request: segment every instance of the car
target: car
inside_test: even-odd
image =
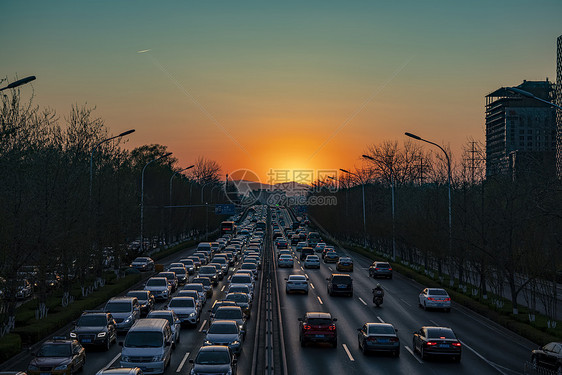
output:
[[[327,291],[330,296],[339,294],[343,294],[349,296],[349,297],[353,296],[353,281],[350,275],[346,274],[341,274],[333,273],[330,277],[326,279],[328,281],[327,286]]]
[[[26,279],[21,279],[17,281],[17,282],[15,290],[15,296],[17,300],[23,300],[28,298],[31,297],[33,291],[31,283]]]
[[[131,262],[130,267],[133,268],[138,269],[138,270],[143,272],[148,271],[154,271],[155,265],[153,259],[149,257],[137,257]]]
[[[292,255],[292,251],[288,249],[282,249],[284,250],[279,250],[278,254],[278,258],[282,255]]]
[[[298,242],[296,247],[296,251],[300,251],[305,247],[307,247],[307,242],[301,241],[299,242]]]
[[[145,316],[154,308],[155,300],[154,296],[151,291],[145,290],[132,290],[127,292],[126,297],[136,297],[139,303],[141,311],[141,316]]]
[[[128,368],[124,368],[118,367],[116,368],[111,368],[103,370],[98,371],[95,375],[143,375],[143,374],[142,370],[138,367]]]
[[[217,264],[219,264],[221,267],[221,271],[223,278],[228,275],[229,267],[229,265],[228,258],[226,257],[215,256],[212,260],[212,263]]]
[[[141,369],[137,367],[116,367],[114,368],[109,368],[105,370],[100,370],[95,374],[98,375],[143,375]]]
[[[545,368],[552,371],[556,371],[557,374],[560,374],[562,370],[562,342],[552,342],[532,351],[531,356],[531,361],[534,371],[540,371],[540,368]]]
[[[191,259],[193,261],[194,265],[194,269],[197,270],[198,270],[201,265],[202,265],[201,260],[202,259],[194,255],[190,255],[192,256],[189,256],[185,259]]]
[[[202,332],[206,334],[203,346],[220,345],[228,347],[235,355],[239,355],[242,349],[242,343],[243,339],[241,331],[236,321],[232,320],[216,320],[210,324],[209,329]]]
[[[195,264],[193,260],[194,259],[182,258],[184,259],[180,259],[179,263],[182,263],[187,270],[189,275],[190,275],[194,274],[195,270]]]
[[[292,256],[290,255],[284,254],[280,256],[278,260],[278,267],[281,268],[285,268],[283,267],[289,268],[293,268],[294,266],[294,260]]]
[[[199,309],[196,300],[192,297],[173,297],[170,301],[167,306],[167,310],[171,310],[175,312],[178,318],[183,325],[185,323],[193,325],[197,325],[199,321]]]
[[[240,284],[234,284],[229,286],[227,290],[227,293],[242,293],[247,294],[250,298],[250,302],[252,297],[250,288],[246,285]]]
[[[161,272],[156,275],[158,277],[165,277],[167,280],[171,287],[171,291],[172,293],[176,291],[179,285],[179,282],[175,272],[165,271],[166,272]]]
[[[223,306],[231,306],[238,307],[236,303],[237,302],[232,301],[216,300],[215,300],[213,304],[209,310],[208,310],[210,315],[210,319],[213,319],[215,314],[218,309],[219,308]]]
[[[167,320],[171,329],[172,337],[172,345],[175,347],[180,341],[181,322],[173,310],[153,310],[147,315],[146,319],[163,319]]]
[[[78,340],[83,345],[102,346],[107,352],[110,348],[112,343],[117,342],[117,333],[116,324],[111,314],[103,311],[84,311],[78,320],[74,322],[74,326],[70,333],[70,338]]]
[[[301,249],[300,258],[301,261],[304,261],[308,255],[314,255],[314,249],[310,247],[305,247]]]
[[[187,269],[182,264],[182,267],[173,267],[169,268],[169,272],[174,272],[176,276],[178,281],[178,285],[183,285],[188,281],[189,275]]]
[[[124,297],[113,297],[107,302],[104,308],[104,312],[112,313],[111,314],[116,324],[116,328],[118,332],[124,332],[129,330],[136,321],[140,319],[140,305],[136,297]]]
[[[338,254],[334,251],[330,251],[326,253],[323,259],[324,261],[324,263],[337,263],[339,259],[339,258]]]
[[[387,262],[386,262],[374,261],[369,268],[369,276],[373,278],[384,277],[389,278],[387,279],[392,279],[392,269],[391,265]]]
[[[295,234],[291,236],[291,240],[290,241],[291,245],[297,245],[300,240],[300,238],[298,234]]]
[[[370,351],[375,352],[390,352],[397,358],[400,354],[400,341],[397,335],[397,331],[392,324],[386,323],[366,323],[360,328],[358,328],[358,348],[365,354]]]
[[[193,290],[198,292],[200,297],[200,300],[203,307],[206,303],[207,297],[207,293],[205,287],[202,283],[190,283],[185,285],[182,289],[182,291],[189,290]]]
[[[197,310],[201,313],[203,304],[201,297],[197,291],[193,290],[184,290],[182,289],[176,293],[175,297],[191,297],[195,299],[196,305]]]
[[[451,299],[446,290],[441,288],[425,288],[419,295],[419,299],[418,304],[425,310],[431,308],[443,309],[449,313],[451,309]]]
[[[64,374],[72,374],[82,370],[86,359],[85,349],[76,339],[67,339],[64,337],[53,337],[53,339],[45,341],[38,350],[34,353],[34,357],[30,362],[27,369],[27,374],[32,375],[51,374],[55,375]]]
[[[282,238],[277,240],[277,248],[280,249],[287,249],[288,247],[288,241],[286,239]]]
[[[353,260],[349,257],[340,257],[337,263],[336,264],[336,270],[341,272],[344,271],[353,272],[354,265],[353,264]]]
[[[308,255],[305,260],[304,263],[304,268],[320,268],[320,258],[316,255]]]
[[[172,293],[172,288],[170,284],[165,277],[153,277],[148,280],[144,286],[144,290],[150,291],[154,295],[155,299],[160,300],[168,300]]]
[[[314,247],[314,251],[317,253],[322,253],[323,249],[326,247],[326,243],[324,242],[318,242]]]
[[[321,256],[323,260],[325,256],[328,252],[335,251],[335,248],[332,246],[326,245],[322,251],[322,252]]]
[[[231,350],[227,346],[212,345],[208,346],[204,346],[200,348],[195,359],[191,359],[188,361],[192,364],[192,368],[189,374],[236,374],[237,366],[237,360]]]
[[[202,283],[205,289],[207,299],[211,298],[212,297],[214,292],[213,289],[213,284],[210,278],[208,277],[199,276],[194,278],[190,281],[193,283]]]
[[[327,342],[331,344],[333,348],[337,348],[337,328],[335,323],[337,319],[332,317],[330,313],[324,312],[307,312],[303,318],[298,318],[299,322],[299,338],[301,347],[303,347],[309,342]]]
[[[238,271],[248,270],[252,272],[254,277],[255,278],[256,278],[258,273],[257,269],[257,265],[258,264],[246,262],[248,263],[243,263],[240,267]]]
[[[237,322],[242,333],[242,336],[245,336],[246,328],[246,316],[240,306],[234,305],[235,306],[223,304],[217,308],[212,318],[211,317],[211,322],[219,320],[233,320]],[[232,301],[222,301],[225,302],[234,302]]]
[[[246,285],[250,288],[252,296],[254,292],[254,281],[250,275],[248,274],[233,274],[230,280],[230,285],[238,284],[242,284]]]
[[[429,326],[425,326],[413,333],[413,339],[412,348],[414,352],[419,352],[421,359],[425,359],[429,356],[435,356],[448,357],[453,359],[457,362],[460,362],[462,353],[462,344],[457,338],[452,329],[448,327]]]
[[[200,268],[198,272],[198,277],[205,277],[209,279],[213,287],[218,285],[218,278],[216,266],[206,265]]]
[[[251,298],[249,294],[243,293],[234,292],[230,292],[225,296],[224,300],[227,301],[234,301],[242,310],[245,316],[249,319],[251,314]]]
[[[286,295],[295,292],[303,292],[304,294],[308,294],[309,288],[309,284],[306,276],[302,275],[289,275],[288,278],[285,278],[286,282]]]

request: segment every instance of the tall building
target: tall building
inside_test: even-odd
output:
[[[559,179],[562,179],[562,110],[558,109],[556,111],[556,173]],[[556,104],[562,107],[562,34],[558,38],[556,50]]]
[[[550,177],[554,176],[556,171],[556,111],[548,105],[533,99],[523,97],[504,88],[500,88],[486,96],[486,176],[488,177],[500,174],[510,174],[515,178],[518,174],[531,172]],[[554,85],[548,80],[544,81],[525,81],[517,87],[521,89],[532,93],[536,96],[549,101],[553,101],[555,96]]]

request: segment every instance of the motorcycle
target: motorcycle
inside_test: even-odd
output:
[[[376,306],[376,307],[380,307],[381,304],[382,306],[383,301],[383,297],[381,296],[374,296],[373,299],[373,301]]]

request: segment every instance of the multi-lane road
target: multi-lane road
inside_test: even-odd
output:
[[[338,254],[351,256],[355,266],[352,274],[354,285],[353,297],[328,296],[326,280],[335,269],[335,265],[322,263],[319,269],[304,269],[294,248],[295,266],[291,269],[276,267],[277,250],[269,239],[265,244],[262,255],[264,266],[256,285],[256,300],[253,305],[252,319],[248,321],[246,338],[238,362],[238,374],[338,374],[371,374],[522,374],[524,363],[536,345],[504,328],[453,302],[452,312],[426,311],[417,306],[418,295],[424,286],[397,273],[392,280],[374,280],[367,275],[371,260],[339,248]],[[446,326],[452,328],[462,343],[462,359],[460,363],[437,360],[423,360],[412,349],[412,333],[425,325]],[[174,350],[166,375],[190,373],[189,359],[193,359],[204,340],[204,331],[208,326],[208,310],[214,301],[224,296],[228,281],[226,277],[214,290],[213,296],[204,307],[200,322],[196,327],[183,327],[181,333],[181,341]],[[399,358],[388,355],[364,354],[358,348],[357,330],[366,322],[391,322],[398,331],[401,349]],[[309,345],[303,348],[299,341],[299,317],[310,311],[328,312],[337,318],[338,346],[334,349],[327,345]],[[113,345],[109,351],[88,350],[84,375],[94,374],[101,369],[119,365],[121,346]],[[285,278],[291,274],[305,274],[311,283],[308,295],[297,294],[285,295]],[[378,308],[373,305],[371,291],[378,282],[385,290],[384,304]],[[10,370],[25,370],[31,357],[20,357],[19,362],[10,362]],[[168,258],[163,263],[167,265],[192,253],[195,249],[189,249]],[[290,223],[289,213],[282,211],[281,215]],[[260,331],[256,341],[256,325]],[[156,308],[162,308],[165,303],[160,303]]]

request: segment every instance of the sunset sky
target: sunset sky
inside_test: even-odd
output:
[[[236,1],[2,1],[0,7],[0,75],[10,80],[36,74],[37,80],[32,84],[38,106],[55,108],[61,117],[68,113],[72,104],[97,106],[96,113],[115,134],[131,128],[138,130],[128,138],[127,148],[153,143],[166,145],[184,168],[201,155],[219,162],[225,174],[241,168],[251,169],[267,182],[269,170],[334,170],[361,165],[360,157],[368,145],[388,140],[405,140],[405,130],[450,147],[457,160],[468,137],[484,140],[484,96],[500,87],[520,84],[524,80],[556,80],[556,38],[562,34],[562,0],[452,1],[448,0],[366,1],[284,1],[275,3]]]

